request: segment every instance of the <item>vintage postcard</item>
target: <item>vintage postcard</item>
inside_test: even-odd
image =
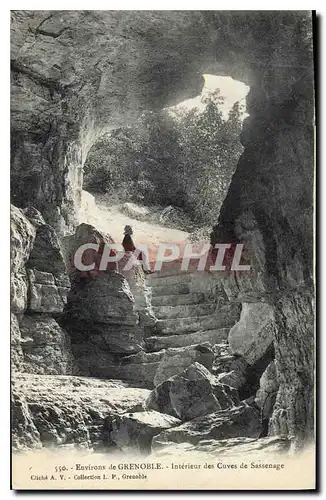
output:
[[[315,166],[314,13],[310,11],[92,10],[11,10],[11,380],[12,490],[315,490],[315,319],[314,232]]]

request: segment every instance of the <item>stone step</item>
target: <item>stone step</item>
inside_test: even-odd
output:
[[[204,293],[197,292],[192,294],[192,292],[188,294],[173,295],[169,295],[153,296],[151,302],[153,307],[158,306],[169,306],[173,305],[173,306],[197,304],[204,302],[205,298]]]
[[[191,282],[192,278],[193,275],[189,273],[182,273],[184,274],[170,275],[162,275],[158,274],[148,275],[146,281],[146,285],[153,288],[156,287],[160,286],[180,284],[187,283]]]
[[[156,325],[159,335],[163,335],[189,333],[203,330],[207,330],[225,328],[233,326],[239,319],[240,315],[240,306],[237,304],[229,303],[219,304],[215,313],[213,314],[198,316],[189,316],[165,319],[159,319]]]
[[[186,294],[190,293],[189,283],[178,283],[176,284],[157,286],[151,288],[153,297],[157,296],[168,295],[175,295]]]
[[[165,335],[190,333],[202,330],[210,330],[230,327],[234,325],[235,321],[226,317],[210,314],[210,315],[195,317],[183,317],[160,320],[156,323],[156,327],[161,335]]]
[[[185,317],[202,316],[214,313],[215,307],[216,309],[216,304],[207,302],[200,304],[191,304],[173,305],[153,306],[153,311],[155,315],[158,319],[170,319],[174,318]]]
[[[177,347],[185,347],[191,345],[205,342],[209,342],[213,345],[222,343],[227,341],[230,328],[222,328],[220,329],[203,331],[199,331],[191,333],[185,334],[166,336],[158,336],[148,337],[145,341],[147,350],[152,352],[159,351],[162,349],[165,349]]]

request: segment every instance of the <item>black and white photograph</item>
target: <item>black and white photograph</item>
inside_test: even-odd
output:
[[[316,461],[315,202],[316,191],[315,12],[296,10],[11,10],[10,29],[10,184],[11,422],[12,490],[195,490],[199,491],[314,490]]]

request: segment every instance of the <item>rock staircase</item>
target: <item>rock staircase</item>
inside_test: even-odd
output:
[[[146,349],[151,352],[172,347],[183,347],[209,341],[212,345],[226,342],[229,330],[239,320],[239,312],[238,307],[225,301],[217,303],[216,297],[209,297],[202,291],[198,290],[194,284],[195,273],[185,272],[179,272],[171,274],[167,272],[162,273],[155,273],[148,276],[145,283],[151,290],[151,300],[153,312],[158,320],[156,324],[156,335],[146,338]]]

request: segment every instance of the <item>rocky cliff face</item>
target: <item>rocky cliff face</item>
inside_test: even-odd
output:
[[[252,327],[257,310],[252,304],[265,302],[273,323],[268,333],[273,339],[278,392],[269,432],[299,437],[300,442],[313,434],[313,286],[312,282],[313,186],[313,83],[311,17],[309,13],[289,12],[212,12],[13,11],[12,27],[12,202],[22,209],[33,203],[43,214],[15,212],[13,266],[13,311],[19,321],[14,320],[14,344],[21,347],[15,351],[15,363],[28,363],[32,355],[19,336],[19,323],[32,313],[37,325],[49,314],[51,319],[64,302],[67,286],[63,262],[52,225],[62,235],[75,224],[82,186],[82,166],[88,150],[101,131],[118,126],[135,119],[143,109],[159,108],[197,94],[201,90],[203,72],[230,75],[252,86],[247,101],[248,117],[243,125],[242,140],[244,150],[233,178],[213,236],[218,241],[229,237],[244,241],[250,250],[254,273],[252,277],[232,276],[225,281],[225,293],[235,301],[246,303],[254,315],[243,315],[233,337],[236,341],[242,325],[250,329],[247,338],[257,333],[255,340],[259,344],[259,330]],[[256,410],[240,407],[233,420],[241,419],[242,412],[256,415]],[[133,363],[142,371],[142,364],[134,353]],[[157,370],[157,354],[150,353],[152,363]],[[36,333],[33,342],[39,353],[38,338]],[[258,424],[252,435],[257,436],[261,430]]]
[[[45,223],[40,213],[34,209],[28,208],[22,211],[12,206],[11,213],[11,300],[12,308],[11,321],[12,367],[14,371],[20,371],[43,374],[68,374],[73,372],[73,361],[69,335],[61,328],[56,320],[57,316],[62,313],[70,286],[70,281],[65,271],[65,267],[57,236],[53,228]]]
[[[245,147],[222,208],[216,235],[233,234],[250,247],[256,273],[253,288],[247,296],[253,302],[255,296],[271,305],[274,310],[276,326],[274,333],[274,343],[276,355],[276,369],[280,384],[275,406],[270,433],[282,433],[302,438],[311,437],[313,432],[314,338],[313,287],[313,203],[314,139],[313,76],[309,19],[299,13],[294,16],[288,13],[281,15],[278,28],[270,19],[263,24],[267,30],[267,40],[272,43],[269,49],[260,44],[260,57],[252,64],[255,83],[247,99],[247,108],[250,116],[243,125],[242,142]],[[271,28],[275,29],[275,38],[271,38]],[[239,277],[237,291],[243,286]],[[242,291],[242,298],[246,300],[246,290]]]

